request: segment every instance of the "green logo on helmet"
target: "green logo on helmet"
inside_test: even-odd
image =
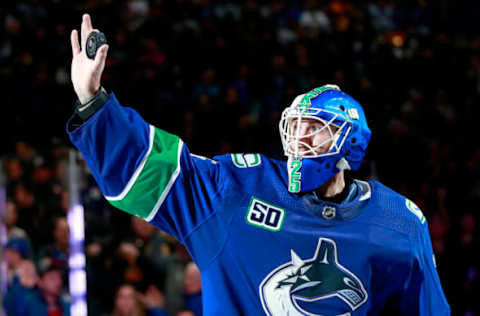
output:
[[[318,87],[313,89],[304,95],[300,102],[298,106],[305,109],[309,108],[311,105],[311,100],[319,95],[325,91],[330,90],[339,90],[338,87],[331,85],[323,85],[325,86]]]

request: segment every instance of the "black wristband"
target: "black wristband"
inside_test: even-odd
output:
[[[81,104],[77,99],[76,105],[75,112],[83,121],[85,121],[104,105],[108,99],[108,94],[102,86],[99,91],[95,96],[94,98],[89,101],[85,104]]]

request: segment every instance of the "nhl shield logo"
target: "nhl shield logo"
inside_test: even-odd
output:
[[[321,316],[326,314],[331,315],[348,315],[367,301],[368,295],[361,280],[338,262],[336,245],[333,240],[325,238],[319,238],[316,252],[312,258],[305,260],[300,257],[291,249],[291,261],[282,265],[270,273],[260,284],[259,290],[264,311],[268,315],[304,315]],[[328,300],[335,300],[336,304],[329,304]],[[333,309],[329,306],[336,305]]]

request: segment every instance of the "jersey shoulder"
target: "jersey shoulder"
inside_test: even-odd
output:
[[[372,181],[372,195],[371,199],[376,208],[379,210],[375,217],[375,221],[379,224],[387,226],[400,232],[412,236],[417,236],[423,230],[423,226],[426,225],[426,219],[421,210],[413,201],[381,183],[376,181]]]
[[[286,173],[286,163],[282,161],[276,160],[262,154],[256,153],[233,153],[216,156],[213,158],[222,165],[224,171],[223,173],[225,177],[229,177],[229,180],[240,186],[250,186],[257,187],[263,185],[275,187],[286,187],[286,183],[288,182],[288,176]]]
[[[265,156],[258,153],[233,153],[229,154],[225,154],[216,156],[215,155],[214,160],[224,163],[224,164],[233,166],[237,168],[243,169],[256,167],[260,167],[262,164],[262,160],[265,160]]]
[[[277,170],[279,171],[283,169],[283,165],[285,165],[285,162],[273,159],[269,157],[259,153],[233,153],[229,154],[225,154],[216,156],[213,159],[224,165],[226,167],[232,170],[242,173],[246,172],[250,173],[263,172],[267,169],[273,171]]]

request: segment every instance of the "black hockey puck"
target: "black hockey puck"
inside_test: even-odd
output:
[[[88,37],[87,39],[86,46],[86,52],[87,56],[91,59],[94,59],[97,51],[102,45],[107,43],[105,36],[102,32],[91,32]]]

